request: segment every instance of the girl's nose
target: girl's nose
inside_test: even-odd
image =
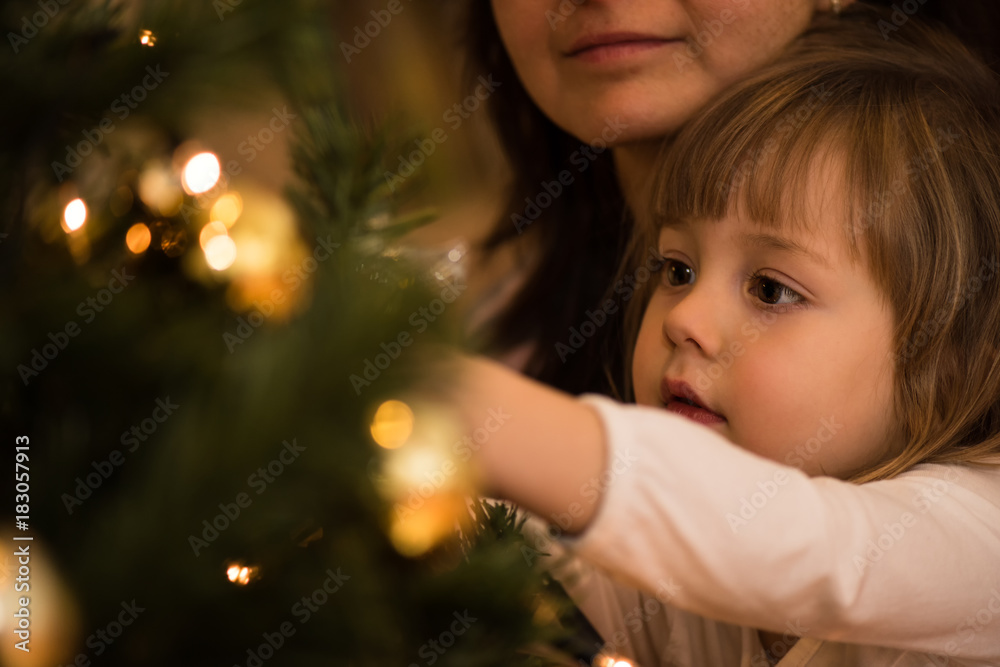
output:
[[[666,313],[663,319],[663,335],[679,348],[692,347],[708,358],[713,358],[720,353],[723,346],[723,298],[706,283],[700,280],[682,295]]]

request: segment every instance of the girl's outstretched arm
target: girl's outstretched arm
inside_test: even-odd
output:
[[[458,407],[465,426],[470,432],[485,426],[492,431],[487,441],[481,445],[473,461],[485,493],[508,499],[543,517],[569,515],[559,524],[566,533],[573,534],[582,530],[595,514],[597,503],[592,490],[585,499],[581,492],[598,479],[605,468],[606,446],[601,420],[594,409],[568,395],[531,380],[500,364],[483,358],[458,355],[455,359],[455,371],[448,376],[455,381],[447,390],[447,401]]]
[[[887,664],[885,650],[952,656],[965,665],[1000,665],[1000,468],[923,464],[892,479],[858,485],[827,477],[810,477],[802,471],[743,450],[710,429],[659,408],[621,404],[593,394],[576,399],[540,385],[490,361],[462,356],[451,370],[445,398],[458,408],[470,431],[483,427],[493,431],[473,458],[490,493],[505,496],[576,536],[564,541],[578,555],[606,570],[628,585],[652,594],[665,585],[672,589],[671,605],[688,612],[741,626],[869,647],[863,658],[834,664]]]

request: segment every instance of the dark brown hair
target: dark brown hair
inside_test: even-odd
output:
[[[559,357],[556,344],[569,345],[570,330],[585,321],[585,313],[601,304],[620,264],[632,230],[632,219],[628,214],[614,172],[610,151],[603,151],[582,174],[573,167],[574,181],[535,219],[518,228],[512,215],[529,219],[526,200],[535,200],[545,191],[542,184],[557,181],[559,172],[568,168],[572,153],[581,149],[582,143],[555,125],[534,104],[519,81],[501,41],[488,1],[474,0],[469,3],[466,36],[470,80],[487,71],[504,85],[488,102],[490,114],[513,175],[504,212],[481,246],[488,254],[510,244],[518,244],[520,250],[530,250],[530,270],[523,287],[490,326],[486,343],[490,351],[506,351],[528,341],[537,344],[525,370],[528,375],[571,393],[595,392],[614,395],[616,381],[622,377],[625,348],[621,339],[621,318],[613,317],[596,331],[583,346]]]
[[[885,40],[879,23],[888,13],[859,5],[836,19],[820,20],[775,63],[726,91],[680,132],[660,168],[653,208],[657,225],[680,220],[715,220],[734,210],[762,224],[796,224],[803,220],[807,175],[816,158],[829,157],[842,173],[845,232],[856,255],[865,262],[894,316],[894,415],[900,443],[883,462],[854,476],[856,482],[890,477],[922,462],[980,462],[1000,453],[1000,213],[1000,85],[994,72],[950,34],[913,19]],[[649,228],[636,236],[648,244],[656,230]]]

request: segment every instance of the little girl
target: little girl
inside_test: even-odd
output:
[[[726,93],[676,138],[660,174],[655,208],[658,227],[635,242],[636,280],[651,243],[662,259],[659,273],[648,279],[631,365],[636,407],[593,394],[573,399],[483,359],[463,359],[451,400],[472,429],[498,408],[511,416],[474,458],[487,491],[518,503],[557,526],[584,576],[568,581],[572,594],[612,648],[644,665],[724,666],[789,665],[1000,665],[1000,282],[1000,90],[990,71],[952,39],[910,20],[886,40],[878,29],[882,15],[860,8],[809,32],[778,63]]]

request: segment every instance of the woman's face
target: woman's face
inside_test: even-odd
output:
[[[537,105],[560,127],[588,144],[608,133],[606,127],[622,128],[613,144],[658,139],[674,132],[715,94],[777,56],[784,47],[807,27],[815,11],[828,9],[827,0],[491,0],[500,34],[522,83]]]

